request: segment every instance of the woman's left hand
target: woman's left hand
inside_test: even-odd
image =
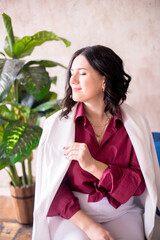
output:
[[[84,143],[80,143],[74,142],[74,143],[65,147],[66,153],[65,152],[67,160],[77,160],[79,163],[82,169],[87,170],[85,171],[91,172],[91,170],[93,167],[96,160],[92,157],[89,150],[87,145]]]

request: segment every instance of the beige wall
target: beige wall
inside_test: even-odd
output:
[[[76,50],[87,45],[100,44],[106,45],[116,51],[124,61],[126,70],[132,77],[132,81],[129,92],[127,102],[145,115],[148,119],[150,123],[152,131],[160,131],[160,78],[160,50],[160,0],[70,0],[0,0],[0,13],[6,12],[12,18],[15,35],[21,37],[25,35],[31,35],[41,30],[46,30],[53,31],[59,35],[66,38],[72,42],[72,45],[67,49],[62,42],[50,42],[46,43],[40,48],[37,47],[32,55],[32,59],[48,59],[55,60],[67,65],[72,53]],[[63,97],[64,89],[64,81],[65,72],[60,68],[51,71],[51,75],[58,74],[59,78],[58,87],[59,98]],[[0,50],[2,50],[4,38],[6,34],[1,17],[0,18]]]
[[[79,48],[89,45],[98,44],[102,44],[111,48],[119,54],[124,61],[126,70],[132,77],[132,81],[129,92],[127,102],[141,112],[148,118],[152,131],[160,131],[160,50],[160,0],[0,0],[0,14],[4,12],[12,17],[14,31],[15,35],[22,37],[26,35],[31,35],[39,31],[44,30],[53,31],[59,35],[66,38],[72,42],[72,45],[67,49],[62,42],[50,42],[46,43],[39,48],[37,47],[32,55],[32,59],[49,59],[58,61],[65,65],[67,65],[72,53]],[[65,71],[59,68],[50,71],[51,75],[58,74],[59,78],[57,90],[58,90],[59,98],[63,97],[65,78]],[[0,195],[9,195],[9,190],[8,186],[9,178],[5,171],[0,171]],[[0,51],[2,51],[3,43],[6,32],[0,16]],[[35,175],[35,161],[33,161],[33,172]]]

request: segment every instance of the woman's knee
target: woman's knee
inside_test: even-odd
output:
[[[60,217],[59,217],[56,219],[53,218],[48,221],[48,223],[50,234],[52,240],[89,240],[86,234],[80,229],[68,220],[64,219]]]
[[[115,239],[116,240],[138,240],[144,240],[145,238],[144,229],[143,218],[141,214],[133,213],[127,213],[118,218],[114,220],[103,224],[106,229],[110,232]]]

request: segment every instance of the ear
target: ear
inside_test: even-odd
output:
[[[103,93],[105,91],[106,85],[106,80],[105,76],[103,76],[102,83],[102,87]]]

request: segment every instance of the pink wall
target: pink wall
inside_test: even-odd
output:
[[[41,30],[46,30],[53,31],[59,35],[66,38],[73,43],[69,48],[65,48],[64,44],[60,42],[50,42],[46,43],[41,47],[36,49],[32,55],[32,59],[49,59],[58,61],[65,65],[67,65],[72,53],[76,50],[87,45],[102,44],[111,48],[119,54],[124,61],[125,69],[132,77],[132,81],[128,95],[127,102],[141,112],[148,118],[152,131],[160,131],[160,75],[160,14],[160,0],[94,0],[32,0],[0,0],[0,13],[6,12],[12,18],[15,35],[22,37],[25,35],[31,35]],[[63,97],[64,89],[64,80],[65,72],[60,67],[51,71],[51,75],[58,74],[59,78],[57,90],[58,90],[59,98]],[[0,17],[0,51],[2,51],[3,41],[6,34],[1,17]]]

